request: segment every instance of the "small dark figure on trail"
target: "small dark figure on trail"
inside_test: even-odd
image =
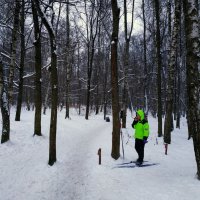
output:
[[[147,141],[149,134],[149,126],[148,122],[147,117],[144,116],[144,112],[142,110],[138,110],[136,113],[136,116],[133,121],[132,126],[135,130],[135,136],[134,134],[135,140],[135,147],[136,151],[138,154],[138,158],[136,162],[137,165],[142,165],[144,157],[144,147],[147,142]]]

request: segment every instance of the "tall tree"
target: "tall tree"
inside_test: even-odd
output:
[[[147,90],[147,85],[148,87],[147,80],[147,72],[148,74],[147,67],[147,51],[146,36],[146,23],[145,8],[145,0],[142,0],[142,8],[143,24],[143,30],[144,28],[143,35],[143,43],[144,59],[144,107],[145,113],[148,112],[148,105]]]
[[[185,18],[186,40],[186,45],[187,53],[186,57],[187,75],[187,85],[188,107],[188,123],[190,124],[189,128],[189,132],[193,134],[192,135],[194,146],[194,150],[196,159],[197,167],[197,176],[200,181],[200,82],[199,84],[200,77],[200,73],[198,67],[200,64],[200,53],[199,32],[198,9],[197,9],[195,0],[184,0],[183,3],[185,4],[184,8]]]
[[[58,93],[58,89],[57,70],[57,55],[56,50],[57,48],[55,34],[52,24],[53,23],[49,23],[46,16],[42,10],[38,0],[33,0],[35,6],[36,6],[38,13],[40,16],[48,32],[50,40],[51,52],[51,68],[50,66],[51,74],[51,88],[52,92],[51,97],[52,104],[51,108],[51,112],[50,131],[49,156],[49,160],[48,164],[51,165],[53,165],[56,161],[56,139],[57,119],[57,111]],[[53,15],[52,18],[51,22],[53,22]]]
[[[24,0],[22,0],[21,11],[20,23],[21,31],[21,51],[20,60],[19,77],[19,87],[18,92],[17,107],[15,119],[15,121],[20,121],[21,111],[22,104],[23,92],[23,81],[24,69],[25,51],[25,19],[25,4]]]
[[[132,4],[131,21],[131,27],[129,33],[128,32],[127,12],[127,2],[128,1],[124,0],[124,22],[125,38],[125,42],[124,59],[124,81],[123,98],[123,104],[122,108],[123,110],[122,123],[122,127],[125,128],[126,128],[126,119],[128,103],[128,97],[130,96],[128,82],[127,77],[128,73],[129,61],[129,56],[130,40],[133,28],[133,21],[134,3],[135,1],[133,0]]]
[[[69,106],[70,100],[69,102],[70,98],[70,82],[71,72],[70,55],[70,28],[69,11],[69,0],[67,0],[66,9],[66,49],[67,53],[66,58],[66,113],[65,118],[69,118]]]
[[[154,0],[155,9],[156,21],[156,49],[157,67],[157,96],[158,100],[157,107],[158,125],[158,137],[161,137],[162,135],[162,98],[161,81],[161,76],[162,66],[161,60],[162,62],[161,55],[161,44],[160,27],[160,5],[159,0]]]
[[[36,73],[35,78],[35,112],[34,131],[34,135],[41,136],[41,114],[42,104],[41,85],[41,70],[42,64],[41,45],[41,39],[40,26],[38,18],[38,13],[32,1],[32,10],[33,16],[34,30],[35,42],[34,40],[35,52],[35,69]]]
[[[89,114],[90,101],[91,93],[91,82],[93,70],[93,65],[95,49],[95,43],[98,31],[99,21],[100,7],[95,8],[95,1],[93,0],[91,2],[90,8],[91,12],[90,11],[88,16],[87,3],[87,2],[88,1],[84,0],[85,4],[86,22],[86,26],[87,44],[87,85],[87,91],[86,110],[85,119],[88,120]]]
[[[171,125],[171,121],[173,121],[172,117],[173,105],[174,84],[175,80],[175,76],[176,60],[176,54],[178,46],[178,39],[180,27],[180,25],[181,9],[180,0],[175,0],[175,6],[174,23],[172,37],[171,42],[170,61],[168,68],[167,94],[166,107],[166,112],[164,128],[164,141],[166,144],[170,144],[171,142],[171,132],[172,128]]]
[[[118,56],[117,57],[118,47],[118,42],[119,22],[119,18],[120,10],[118,7],[117,0],[112,0],[111,2],[112,6],[113,24],[112,36],[111,40],[111,75],[112,95],[112,113],[113,121],[112,140],[112,150],[111,155],[114,159],[118,159],[120,155],[120,130],[119,111],[119,100],[118,81],[118,60],[117,62]]]
[[[13,90],[13,86],[14,74],[16,58],[17,39],[19,27],[20,19],[19,21],[20,9],[20,0],[15,0],[15,7],[13,23],[12,35],[11,48],[11,55],[10,57],[11,59],[9,73],[9,87],[8,89],[10,104],[12,100]]]
[[[8,84],[5,71],[5,66],[3,64],[2,60],[0,60],[0,101],[1,105],[2,121],[2,132],[1,143],[5,143],[6,142],[10,139],[10,113],[9,109],[8,94]]]

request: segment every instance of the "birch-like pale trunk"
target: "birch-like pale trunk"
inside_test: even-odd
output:
[[[192,133],[193,142],[194,146],[194,150],[196,159],[197,167],[197,176],[200,181],[200,82],[199,84],[200,76],[200,55],[199,30],[198,11],[195,0],[184,0],[185,8],[184,6],[185,19],[186,41],[186,47],[187,51],[186,58],[187,87],[188,105],[188,124],[190,124],[189,128],[189,132]]]
[[[180,0],[175,0],[175,5],[174,24],[173,29],[171,42],[170,57],[170,62],[168,66],[168,73],[167,88],[166,107],[166,112],[164,128],[164,141],[166,144],[170,144],[171,142],[171,131],[172,129],[171,122],[173,119],[172,120],[173,102],[174,86],[175,78],[176,58],[176,53],[178,45],[178,39],[180,27],[180,23],[181,9]]]
[[[7,79],[5,73],[5,66],[4,66],[2,61],[0,61],[0,102],[1,106],[2,120],[2,130],[1,143],[3,143],[7,142],[10,138],[10,113],[9,109],[8,92],[8,84]]]
[[[46,115],[46,111],[47,109],[49,96],[50,94],[51,82],[49,81],[47,88],[46,92],[45,97],[44,103],[43,114]],[[49,80],[50,78],[50,74],[48,79]]]

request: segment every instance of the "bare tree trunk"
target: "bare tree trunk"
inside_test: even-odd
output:
[[[48,102],[49,94],[49,93],[51,85],[51,82],[48,83],[48,84],[46,93],[44,103],[43,113],[45,116],[46,112]]]
[[[98,52],[97,57],[98,55],[98,64],[96,66],[95,75],[94,80],[96,89],[95,100],[95,111],[96,109],[95,113],[96,115],[99,114],[99,103],[101,99],[101,96],[99,94],[99,79],[100,69],[102,68],[101,53],[101,37],[100,39],[101,35],[101,26],[99,26],[98,37]]]
[[[95,3],[93,2],[91,6],[91,10],[90,17],[89,19],[88,14],[86,14],[87,31],[87,49],[88,53],[87,60],[87,76],[88,74],[87,83],[87,95],[86,106],[86,110],[85,119],[88,120],[89,114],[90,101],[91,91],[91,81],[93,69],[93,65],[94,55],[95,49],[94,48],[96,37],[98,32],[99,22],[99,16],[100,12],[101,4],[100,4],[98,9],[95,8]],[[88,12],[86,8],[86,0],[85,1],[85,11],[86,13]]]
[[[117,4],[117,0],[112,0],[111,2],[112,6],[113,24],[112,38],[111,45],[111,74],[112,94],[112,110],[113,122],[112,141],[112,149],[111,154],[112,158],[117,159],[120,157],[120,130],[119,111],[119,101],[118,82],[118,66],[117,55],[118,47],[117,49],[118,43],[119,21],[119,19],[120,9],[119,9]]]
[[[41,136],[41,120],[42,104],[41,85],[41,74],[42,60],[41,49],[41,45],[40,28],[38,18],[38,14],[36,9],[33,3],[32,4],[32,9],[34,26],[34,30],[35,40],[34,44],[35,46],[35,69],[36,73],[35,80],[35,114],[34,131],[34,135]]]
[[[181,113],[180,107],[181,89],[181,69],[183,65],[182,44],[181,46],[182,42],[182,38],[184,38],[184,35],[182,35],[181,18],[180,20],[180,24],[179,35],[179,58],[178,62],[179,64],[177,70],[177,100],[176,105],[177,103],[177,109],[176,114],[177,112],[176,119],[176,128],[179,128],[180,130],[180,121],[181,115],[180,111]],[[181,5],[181,9],[182,11],[182,7]]]
[[[17,40],[17,36],[19,27],[19,23],[20,5],[20,0],[15,0],[15,5],[14,18],[12,34],[11,51],[11,59],[9,73],[9,84],[8,89],[9,101],[10,105],[12,103],[13,89],[14,72],[15,68],[16,56]]]
[[[79,100],[78,101],[79,115],[81,114],[81,88],[80,73],[80,45],[78,40],[78,70],[77,74],[78,78],[78,85],[79,93],[78,98]]]
[[[189,111],[188,120],[188,124],[190,124],[189,128],[191,129],[190,132],[194,134],[192,134],[194,146],[194,150],[196,159],[197,167],[197,176],[200,181],[200,82],[199,84],[200,77],[200,73],[198,67],[200,65],[199,61],[200,59],[199,55],[200,53],[199,32],[198,11],[195,0],[184,0],[185,7],[184,8],[185,18],[186,40],[186,44],[187,54],[186,58],[187,74],[187,85],[188,107],[188,113]]]
[[[166,114],[164,128],[164,141],[166,144],[170,144],[171,142],[171,134],[172,128],[171,123],[173,120],[172,116],[173,106],[173,99],[174,89],[176,61],[176,52],[178,45],[178,40],[180,25],[181,8],[180,4],[180,0],[175,0],[175,7],[174,24],[171,43],[170,57],[170,61],[168,69],[168,84],[167,91],[166,110]]]
[[[161,50],[160,52],[161,45],[160,28],[160,9],[159,0],[154,0],[155,5],[156,21],[156,49],[157,67],[157,94],[158,100],[157,107],[158,125],[158,137],[161,137],[162,135],[162,99],[161,82],[161,73],[162,69],[161,62]]]
[[[103,98],[104,112],[104,120],[106,119],[107,111],[107,101],[108,97],[106,96],[108,96],[107,89],[108,75],[108,67],[106,63],[107,59],[106,57],[106,53],[104,51],[104,70],[105,70],[104,74],[104,78],[103,91]]]
[[[9,110],[8,93],[8,87],[6,78],[5,73],[5,68],[1,60],[0,62],[0,92],[1,104],[2,122],[2,130],[1,143],[3,143],[7,142],[10,138],[10,115]]]
[[[143,80],[144,84],[144,110],[146,114],[148,111],[148,104],[147,89],[147,77],[148,73],[147,68],[147,57],[146,52],[147,48],[146,45],[147,47],[146,42],[146,23],[145,8],[145,0],[142,0],[142,5],[143,21],[143,25],[144,29],[143,36],[143,41],[144,57],[144,82]]]
[[[69,12],[69,0],[67,0],[66,9],[66,27],[67,31],[66,46],[67,51],[66,60],[67,58],[66,63],[66,70],[67,74],[66,75],[66,113],[65,118],[69,118],[69,111],[70,95],[70,82],[71,68],[70,70],[71,66],[69,57],[70,59],[70,29]]]
[[[132,15],[131,28],[129,34],[128,33],[127,16],[127,2],[128,1],[124,0],[124,20],[125,38],[125,47],[124,64],[124,83],[123,100],[123,105],[122,109],[123,109],[122,123],[122,127],[125,128],[126,128],[126,120],[128,104],[129,90],[127,77],[128,73],[129,61],[129,52],[130,40],[133,28],[133,21],[134,3],[135,1],[133,0],[132,5]]]
[[[50,39],[51,51],[51,86],[52,92],[51,99],[52,103],[51,112],[50,131],[49,151],[49,160],[48,164],[52,166],[56,161],[56,139],[57,119],[57,108],[58,94],[58,90],[57,71],[57,67],[56,40],[54,31],[51,24],[48,22],[46,17],[44,13],[43,13],[39,4],[39,0],[34,0],[35,5],[42,20],[49,34]],[[52,17],[52,21],[53,23],[53,19]]]
[[[24,8],[25,10],[25,4],[24,0],[22,0],[21,13],[20,25],[21,27],[21,56],[20,61],[19,78],[19,87],[18,92],[17,107],[15,119],[15,121],[20,121],[21,111],[23,95],[23,80],[24,68],[25,52],[25,40],[24,29],[25,13]]]
[[[30,96],[29,91],[26,91],[26,100],[27,110],[30,111]]]
[[[86,112],[85,119],[88,120],[89,118],[89,112],[90,102],[91,90],[90,92],[91,88],[91,83],[92,71],[93,57],[94,53],[94,49],[92,46],[91,49],[92,47],[91,51],[92,51],[90,54],[90,46],[88,43],[88,58],[87,69],[88,73],[87,71],[88,76],[87,81],[87,93],[86,108]]]

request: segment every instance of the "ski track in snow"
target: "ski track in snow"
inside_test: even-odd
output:
[[[98,168],[98,158],[97,153],[98,147],[93,148],[93,143],[103,134],[108,132],[108,126],[106,126],[105,122],[101,120],[103,123],[95,125],[90,128],[88,127],[90,123],[96,123],[96,121],[92,122],[90,120],[85,122],[85,130],[83,127],[79,127],[78,134],[70,139],[71,143],[69,149],[70,153],[63,155],[63,159],[59,165],[61,165],[61,171],[57,174],[58,180],[56,187],[58,188],[56,196],[59,196],[59,192],[63,194],[63,199],[67,198],[76,200],[83,199],[83,194],[86,194],[88,191],[88,185],[91,178],[90,172],[90,168],[95,165]],[[64,177],[62,179],[63,173],[69,173],[69,171],[73,171],[68,178]],[[66,146],[66,140],[62,140],[62,147]],[[59,150],[63,152],[64,148]],[[96,131],[99,130],[99,132]]]

